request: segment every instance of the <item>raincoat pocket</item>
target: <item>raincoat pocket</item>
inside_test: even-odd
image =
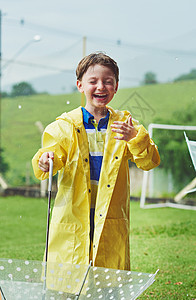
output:
[[[97,259],[96,264],[97,266],[105,264],[105,267],[109,268],[120,269],[130,269],[129,260],[129,223],[127,219],[122,218],[120,219],[106,219],[100,241],[99,250],[98,248],[99,256],[99,262]]]
[[[48,258],[50,262],[60,262],[58,263],[64,262],[73,263],[74,245],[76,226],[76,224],[68,223],[59,223],[51,222],[50,226],[49,245],[49,249]]]

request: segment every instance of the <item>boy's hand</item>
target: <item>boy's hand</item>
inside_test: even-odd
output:
[[[123,140],[127,141],[127,142],[133,138],[137,135],[137,132],[133,125],[132,121],[132,117],[129,117],[128,122],[128,123],[123,122],[119,121],[115,121],[111,126],[112,127],[112,131],[118,133],[123,134],[120,136],[115,136],[114,138],[118,140]]]
[[[39,160],[39,168],[44,172],[48,172],[49,170],[49,158],[54,159],[54,152],[47,152],[43,153]]]

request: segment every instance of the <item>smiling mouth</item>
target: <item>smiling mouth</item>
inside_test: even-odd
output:
[[[107,96],[107,94],[94,94],[93,97],[97,99],[105,99]]]

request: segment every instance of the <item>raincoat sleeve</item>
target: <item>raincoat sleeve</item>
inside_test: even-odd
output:
[[[134,124],[135,129],[137,130],[137,134],[135,138],[131,139],[127,144],[127,150],[128,158],[137,165],[138,168],[142,169],[147,171],[158,166],[160,163],[160,157],[159,155],[157,146],[155,145],[153,141],[150,137],[148,131],[142,126],[144,125],[136,125]]]
[[[38,151],[34,156],[32,160],[32,164],[35,176],[39,179],[42,180],[47,179],[49,176],[49,172],[43,172],[39,167],[39,160],[43,153],[46,152],[50,152],[50,151],[54,152],[53,174],[54,176],[57,172],[59,170],[65,165],[67,154],[65,147],[66,142],[66,138],[64,137],[65,142],[63,144],[62,141],[62,132],[61,132],[55,122],[46,127],[46,128],[43,134],[43,148],[39,149]]]

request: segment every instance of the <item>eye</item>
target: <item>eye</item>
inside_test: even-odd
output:
[[[106,83],[104,84],[112,85],[113,83],[113,81],[109,80],[108,80],[104,82]]]

